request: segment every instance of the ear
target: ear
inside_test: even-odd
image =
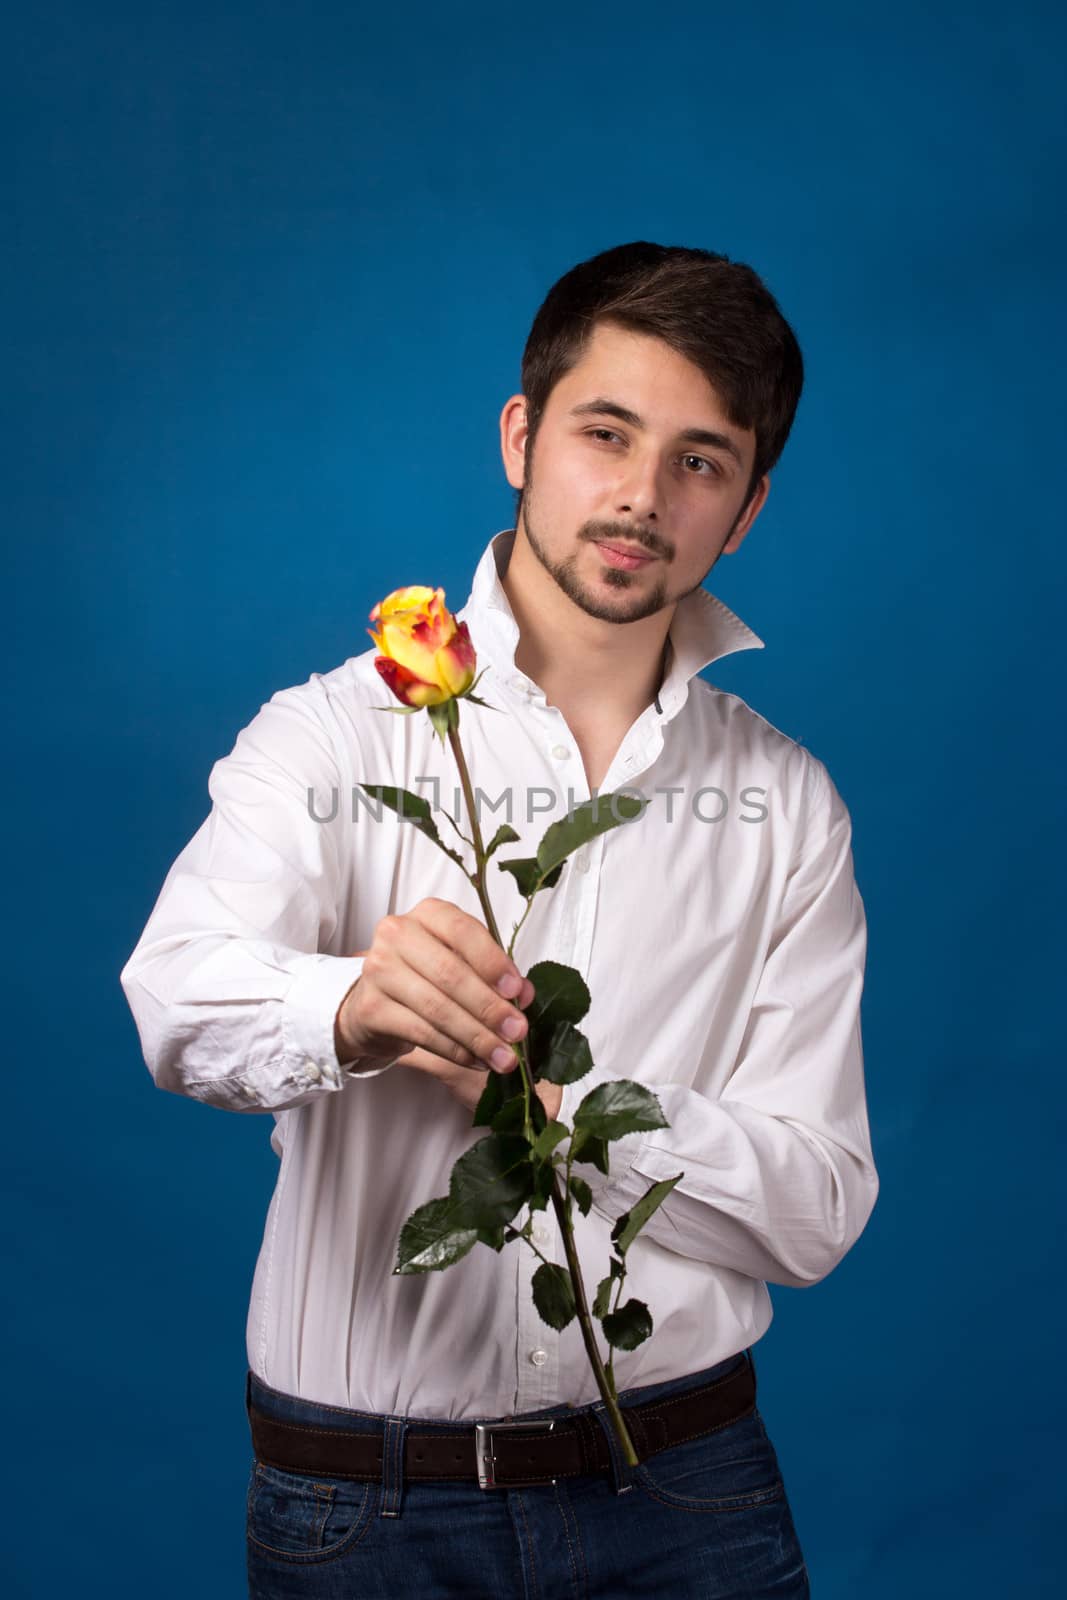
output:
[[[743,515],[722,548],[722,553],[732,554],[739,548],[769,495],[770,475],[764,473]]]
[[[525,396],[520,393],[512,396],[504,405],[500,418],[501,449],[504,468],[508,483],[513,489],[523,489],[525,476],[525,450],[527,435],[527,405]]]

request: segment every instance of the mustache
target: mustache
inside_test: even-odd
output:
[[[604,542],[625,545],[635,544],[652,555],[668,558],[673,557],[673,547],[654,531],[625,525],[587,524],[580,536],[590,542]]]

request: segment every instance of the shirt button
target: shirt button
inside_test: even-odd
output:
[[[320,1066],[313,1060],[308,1060],[305,1064],[305,1071],[307,1076],[313,1081],[318,1081],[322,1076]]]
[[[571,753],[568,747],[560,744],[553,747],[552,752],[553,756],[561,761],[569,758]]]
[[[575,870],[582,873],[587,873],[590,869],[590,861],[588,855],[584,852],[579,852],[572,857]]]
[[[535,1243],[539,1245],[544,1245],[548,1243],[548,1232],[542,1227],[535,1227],[532,1231],[532,1237]]]
[[[526,681],[523,677],[516,675],[510,679],[510,686],[517,691],[524,692],[527,686]]]
[[[538,1367],[545,1365],[549,1359],[548,1354],[544,1349],[536,1349],[530,1353],[529,1358],[532,1364]]]

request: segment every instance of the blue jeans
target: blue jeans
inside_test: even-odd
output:
[[[247,1557],[250,1600],[444,1600],[444,1596],[493,1600],[620,1600],[630,1596],[724,1600],[810,1600],[809,1581],[775,1451],[758,1410],[711,1434],[656,1453],[635,1469],[627,1468],[614,1449],[615,1473],[579,1477],[531,1488],[481,1490],[475,1482],[397,1481],[395,1464],[403,1461],[402,1434],[406,1422],[422,1431],[455,1431],[455,1424],[417,1419],[387,1419],[301,1400],[270,1388],[249,1371],[247,1391],[257,1407],[279,1418],[363,1431],[391,1432],[385,1459],[395,1465],[389,1482],[370,1483],[284,1471],[253,1460],[247,1494]],[[624,1404],[670,1395],[728,1373],[750,1357],[744,1351],[698,1374],[619,1394]],[[600,1401],[580,1409],[591,1412],[615,1442]],[[565,1405],[525,1415],[529,1418],[575,1414]]]

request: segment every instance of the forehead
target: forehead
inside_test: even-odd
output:
[[[643,427],[684,435],[710,429],[726,435],[736,444],[739,453],[747,459],[756,445],[754,430],[742,428],[729,419],[723,400],[698,366],[660,339],[610,322],[596,325],[580,360],[558,381],[549,398],[549,405],[561,419],[567,417],[573,407],[603,398],[639,416]]]
[[[714,410],[721,418],[724,413],[722,399],[698,366],[659,338],[610,323],[596,324],[580,360],[558,381],[557,389],[565,392],[569,402],[580,391],[595,383],[600,393],[603,380],[611,379],[616,385],[655,390],[661,398],[677,393],[691,404],[697,402]]]

